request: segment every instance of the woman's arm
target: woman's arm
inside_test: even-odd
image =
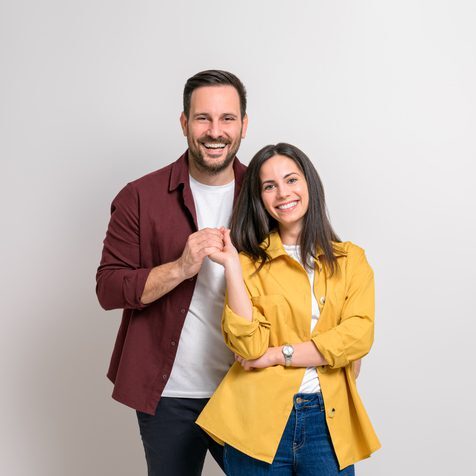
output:
[[[232,311],[236,314],[251,322],[252,320],[252,305],[246,290],[242,275],[242,271],[238,253],[236,249],[233,245],[230,238],[230,230],[222,229],[224,246],[223,250],[210,255],[210,259],[224,267],[227,290],[227,302]]]
[[[312,341],[301,343],[293,344],[294,352],[291,361],[291,367],[313,367],[326,365],[327,363]],[[264,368],[277,365],[285,365],[284,354],[283,356],[282,350],[283,346],[279,346],[275,347],[269,347],[268,349],[259,359],[249,360],[244,359],[239,356],[236,356],[236,360],[238,360],[245,370],[251,370],[254,368]]]
[[[312,341],[305,342],[293,345],[294,351],[291,361],[291,367],[314,367],[327,365],[327,362]],[[246,360],[239,356],[234,357],[242,366],[246,370],[259,369],[277,365],[286,365],[282,351],[283,346],[271,347],[259,358],[252,360]],[[360,372],[361,364],[361,359],[352,362],[355,378],[357,378]]]
[[[312,339],[316,346],[327,361],[329,367],[333,369],[346,366],[363,357],[369,352],[373,342],[374,332],[374,283],[373,272],[366,259],[364,251],[355,245],[351,245],[348,250],[345,278],[346,282],[346,294],[338,325],[315,335]]]
[[[226,345],[235,353],[247,359],[256,359],[263,355],[269,347],[270,324],[257,308],[253,307],[244,280],[239,256],[230,239],[230,231],[222,229],[224,246],[223,251],[209,255],[212,260],[224,266],[227,289],[227,293],[222,320],[222,331]]]

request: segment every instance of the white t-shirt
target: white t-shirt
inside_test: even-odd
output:
[[[320,385],[316,367],[308,367],[305,372],[299,391],[299,393],[315,393],[320,392]],[[314,267],[315,263],[313,261],[308,263],[311,268],[312,269],[304,268],[307,272],[310,284],[311,300],[312,304],[311,325],[311,334],[319,318],[319,306],[314,291],[314,274],[315,276]],[[303,265],[300,254],[300,245],[283,245],[285,250],[288,254],[302,265]]]
[[[210,397],[234,361],[233,353],[225,346],[221,330],[221,319],[224,303],[225,287],[224,268],[206,257],[198,274],[190,307],[182,330],[176,355],[171,374],[162,395],[166,397],[201,398]],[[222,186],[211,186],[200,183],[190,176],[190,184],[195,205],[199,229],[207,228],[228,227],[232,211],[235,185],[234,181]]]

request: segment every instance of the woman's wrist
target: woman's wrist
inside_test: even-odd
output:
[[[226,272],[239,272],[241,276],[241,266],[238,253],[235,255],[231,256],[225,260],[223,265],[225,269]]]
[[[283,346],[280,346],[276,347],[271,347],[270,349],[272,352],[272,360],[274,363],[274,365],[285,365],[284,356],[282,352],[282,350]]]

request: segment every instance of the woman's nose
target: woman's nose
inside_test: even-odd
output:
[[[288,195],[289,197],[289,191],[286,185],[280,185],[277,189],[279,198],[286,198]]]

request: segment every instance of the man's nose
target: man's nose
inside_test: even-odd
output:
[[[209,126],[208,135],[213,138],[217,138],[221,136],[221,129],[219,121],[211,121]]]

